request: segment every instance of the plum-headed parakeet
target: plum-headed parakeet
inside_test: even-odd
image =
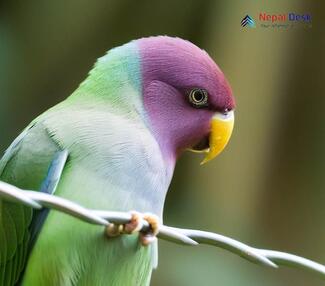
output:
[[[0,179],[21,188],[41,191],[53,158],[58,151],[66,150],[69,155],[55,194],[76,202],[88,208],[118,211],[136,211],[155,214],[161,219],[166,195],[177,159],[184,150],[190,149],[207,153],[204,162],[215,157],[227,144],[232,131],[234,101],[231,90],[222,72],[206,52],[185,40],[164,36],[139,39],[111,50],[97,62],[87,77],[70,97],[47,111],[34,120],[10,146],[0,162]],[[91,225],[56,211],[51,211],[41,220],[35,218],[38,214],[29,207],[0,200],[0,286],[14,285],[18,283],[24,285],[111,285],[118,286],[149,285],[155,258],[155,243],[146,247],[139,243],[138,235],[122,235],[112,239],[105,236],[102,227]]]

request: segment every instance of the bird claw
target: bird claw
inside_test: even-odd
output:
[[[115,224],[111,223],[106,227],[105,232],[108,237],[116,237],[122,234],[123,232],[123,225],[119,224]]]
[[[116,224],[110,223],[106,228],[106,235],[109,237],[115,237],[119,236],[123,234],[130,234],[139,233],[139,241],[143,246],[147,246],[156,241],[156,237],[159,231],[159,217],[153,214],[149,213],[142,214],[133,210],[131,213],[131,218],[129,222],[125,224]],[[140,231],[143,227],[144,221],[147,221],[149,225],[149,229],[145,231]]]
[[[143,217],[141,213],[135,211],[131,211],[131,218],[130,222],[126,223],[124,226],[123,232],[126,234],[132,234],[138,232],[142,229],[143,225]]]
[[[145,213],[142,218],[143,218],[143,220],[147,221],[149,225],[149,230],[144,232],[140,232],[140,234],[139,238],[140,242],[143,246],[147,246],[153,243],[157,240],[157,236],[159,232],[159,228],[160,222],[159,217],[153,214],[149,213]]]

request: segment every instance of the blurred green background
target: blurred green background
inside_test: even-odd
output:
[[[180,160],[167,198],[165,212],[165,224],[215,231],[235,238],[255,246],[292,252],[325,263],[325,111],[325,91],[324,87],[325,65],[324,1],[166,1],[78,1],[60,0],[52,1],[32,0],[30,1],[5,1],[0,4],[0,146],[1,153],[26,125],[36,116],[69,95],[87,75],[95,60],[111,48],[139,37],[165,34],[186,38],[208,51],[225,73],[231,84],[237,100],[236,123],[233,137],[225,152],[213,162],[201,167],[199,163],[202,158],[193,154],[187,154]],[[252,264],[223,250],[202,246],[194,248],[180,246],[161,241],[159,267],[153,274],[152,285],[202,285],[248,286],[255,285],[324,285],[324,281],[312,273],[284,268],[273,270]],[[247,13],[257,20],[258,12],[279,13],[295,12],[313,14],[312,27],[297,26],[291,29],[260,28],[258,23],[256,29],[242,28],[239,23]]]

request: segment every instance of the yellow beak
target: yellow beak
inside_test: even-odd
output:
[[[214,158],[221,153],[227,144],[231,136],[234,124],[234,113],[235,112],[231,111],[227,114],[217,113],[213,116],[211,123],[211,131],[209,137],[209,149],[206,150],[206,155],[204,159],[201,163],[201,165],[206,163]]]

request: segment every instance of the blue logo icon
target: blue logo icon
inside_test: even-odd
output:
[[[252,17],[251,17],[248,15],[246,15],[241,21],[241,26],[243,27],[247,26],[251,28],[255,28],[255,22]]]

